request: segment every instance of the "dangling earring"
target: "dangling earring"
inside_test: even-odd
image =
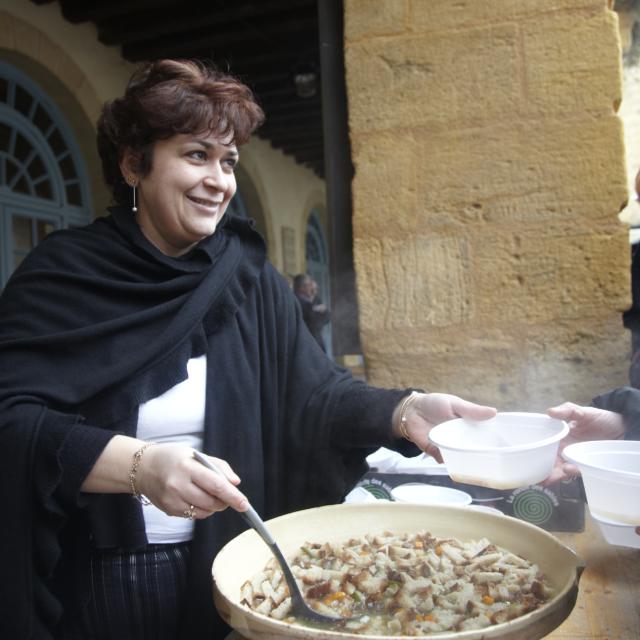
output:
[[[136,204],[136,182],[134,178],[131,182],[132,192],[133,197],[132,212],[136,213],[138,210]]]

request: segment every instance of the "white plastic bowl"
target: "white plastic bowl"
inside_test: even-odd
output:
[[[596,440],[569,445],[561,453],[565,459],[580,469],[590,510],[596,518],[612,520],[622,524],[638,526],[640,521],[640,441],[622,440]]]
[[[391,495],[394,500],[398,502],[437,505],[464,506],[469,505],[472,501],[472,496],[465,492],[456,489],[422,483],[405,483],[397,486],[391,490]]]
[[[612,545],[636,548],[640,548],[640,535],[636,533],[634,525],[623,524],[612,520],[600,518],[591,513],[593,518],[598,524],[606,541]]]
[[[504,490],[536,484],[549,476],[553,468],[557,453],[559,441],[568,434],[569,428],[566,422],[542,414],[530,413],[503,412],[486,421],[476,421],[459,418],[439,424],[430,431],[430,439],[440,449],[448,473],[454,481]]]

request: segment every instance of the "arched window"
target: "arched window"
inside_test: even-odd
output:
[[[86,224],[91,220],[91,203],[85,167],[71,131],[61,113],[36,84],[16,68],[0,61],[0,251],[0,287],[4,285],[12,272],[24,257],[42,238],[55,229]]]

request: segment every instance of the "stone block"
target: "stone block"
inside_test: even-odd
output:
[[[345,41],[349,41],[368,37],[392,35],[404,32],[407,28],[408,7],[405,0],[344,0],[344,23]]]
[[[538,328],[533,330],[527,339],[526,366],[522,370],[521,378],[532,397],[541,409],[569,400],[581,404],[589,404],[593,397],[614,387],[628,385],[628,370],[630,359],[630,338],[627,332],[620,330],[620,316],[615,313],[609,313],[597,322],[591,320],[557,325],[552,328]]]
[[[620,320],[619,315],[610,313],[596,322],[588,319],[569,324],[555,324],[540,326],[512,326],[499,332],[472,322],[463,332],[457,330],[458,340],[451,341],[452,334],[415,332],[411,335],[404,334],[398,339],[395,331],[363,331],[363,342],[367,353],[366,362],[367,380],[376,386],[417,387],[432,391],[453,393],[467,399],[496,406],[499,410],[545,412],[547,408],[568,400],[587,405],[594,396],[610,388],[628,384],[629,337],[619,330]],[[396,350],[399,342],[405,348]],[[442,342],[448,343],[443,350]]]
[[[355,242],[355,260],[358,277],[358,288],[361,326],[379,329],[384,327],[392,330],[403,327],[441,327],[463,323],[471,317],[473,305],[470,284],[471,268],[466,238],[429,236],[414,236],[403,240],[385,239],[379,242]]]
[[[551,223],[555,220],[612,219],[628,200],[621,121],[616,115],[601,118],[588,117],[545,121],[543,127],[539,121],[513,121],[479,129],[433,132],[426,129],[406,130],[361,136],[354,148],[355,179],[353,184],[354,202],[354,231],[357,237],[400,237],[407,233],[423,233],[427,230],[438,233],[458,233],[461,228],[481,228],[487,225],[516,225],[539,221]]]
[[[561,322],[579,322],[585,318],[597,319],[612,312],[620,313],[630,305],[629,259],[628,236],[622,225],[603,233],[595,229],[569,229],[560,225],[550,226],[539,225],[536,229],[531,227],[510,233],[474,236],[471,251],[476,312],[475,320],[482,325],[492,324],[522,326],[546,325]]]
[[[526,394],[523,377],[517,374],[522,359],[517,347],[508,345],[482,352],[470,351],[461,339],[458,348],[451,349],[448,353],[427,354],[418,354],[410,352],[388,356],[367,358],[367,380],[375,386],[408,387],[416,387],[435,392],[451,393],[472,401],[492,405],[504,410],[510,401],[520,405]],[[523,402],[519,410],[526,410]]]
[[[353,220],[354,238],[372,235],[379,237],[402,237],[415,229],[416,200],[417,188],[416,181],[419,177],[418,166],[422,156],[422,152],[408,131],[359,137],[352,145],[352,155],[356,170],[352,186],[353,202]]]
[[[567,19],[566,15],[545,17],[522,24],[524,81],[526,96],[525,113],[534,116],[551,113],[561,115],[580,113],[610,113],[617,110],[622,98],[620,48],[616,16],[613,12],[603,11],[594,15],[584,16],[577,15],[574,19]]]
[[[410,23],[414,30],[428,31],[454,29],[491,23],[521,20],[527,18],[537,17],[541,14],[560,12],[564,14],[575,11],[577,21],[585,10],[601,12],[605,9],[605,1],[598,0],[491,0],[491,2],[475,0],[465,0],[454,2],[447,0],[413,0],[410,4]]]
[[[348,46],[345,52],[349,106],[350,130],[355,133],[374,130],[413,127],[429,124],[445,127],[452,123],[480,123],[508,117],[521,108],[521,81],[518,63],[518,35],[514,25],[498,25],[491,28],[471,29],[444,35],[436,34],[430,37],[392,38],[362,42]]]

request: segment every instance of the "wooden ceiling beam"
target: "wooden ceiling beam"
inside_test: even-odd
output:
[[[322,144],[315,143],[313,144],[302,144],[304,143],[296,144],[292,143],[285,145],[279,145],[273,142],[273,146],[277,148],[281,147],[286,148],[287,152],[302,154],[309,156],[323,157],[324,152],[324,148]]]
[[[251,50],[245,47],[229,52],[226,57],[233,72],[237,74],[256,75],[267,70],[270,74],[285,70],[284,65],[289,72],[291,61],[299,63],[307,62],[316,64],[319,70],[319,45],[317,39],[308,40],[302,44],[293,40],[291,48],[287,42],[285,48],[273,48],[268,51]]]
[[[315,97],[309,98],[300,98],[297,96],[291,100],[271,101],[265,100],[260,103],[267,116],[278,116],[292,112],[313,110],[313,111],[321,113],[321,106],[320,97],[317,93]]]
[[[62,15],[68,21],[74,24],[90,21],[96,23],[106,20],[128,16],[135,11],[148,15],[156,12],[163,7],[167,7],[176,4],[176,0],[136,0],[134,5],[130,0],[111,0],[107,2],[90,2],[86,0],[60,0]]]
[[[177,57],[193,55],[197,51],[205,51],[209,50],[213,58],[218,50],[223,57],[225,48],[235,44],[239,46],[253,41],[257,46],[267,47],[276,47],[282,44],[283,40],[290,46],[287,36],[294,33],[298,36],[302,34],[308,34],[317,39],[317,20],[314,16],[303,20],[295,19],[278,20],[268,25],[252,26],[240,31],[225,31],[218,33],[209,29],[203,29],[191,32],[188,38],[182,36],[170,38],[163,37],[133,44],[124,43],[122,48],[124,57],[132,61],[136,61],[161,57]]]
[[[178,35],[209,28],[215,33],[222,31],[248,31],[251,26],[248,22],[268,18],[272,20],[282,20],[295,14],[300,18],[304,18],[307,13],[316,14],[315,0],[272,0],[265,2],[225,5],[219,1],[197,6],[187,13],[181,4],[173,0],[174,5],[163,11],[157,11],[150,15],[148,11],[140,12],[135,4],[130,5],[131,14],[127,23],[123,24],[121,19],[111,19],[98,22],[100,41],[108,45],[156,40],[161,37]],[[262,28],[258,23],[257,28]]]
[[[297,123],[317,123],[321,127],[322,119],[322,114],[321,110],[306,109],[295,112],[282,112],[276,115],[272,114],[267,114],[267,121],[270,125],[275,126],[280,124]]]
[[[281,128],[274,130],[263,131],[262,127],[259,131],[259,135],[273,141],[276,144],[286,145],[290,143],[296,143],[302,140],[307,143],[323,144],[323,136],[321,131],[311,128],[301,128],[295,129]]]

